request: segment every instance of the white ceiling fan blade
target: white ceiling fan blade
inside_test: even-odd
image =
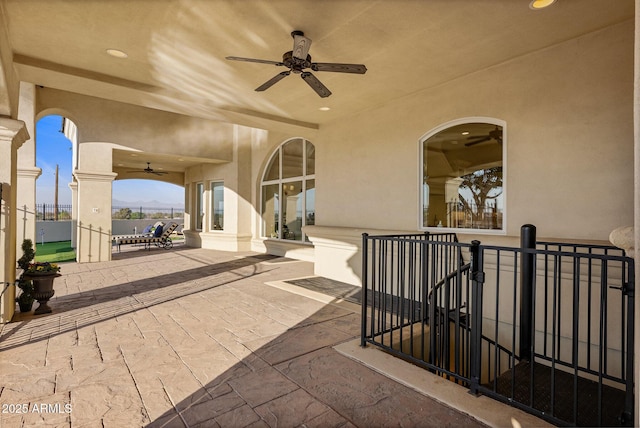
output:
[[[302,32],[292,32],[294,40],[293,49],[292,53],[293,57],[303,60],[306,60],[312,41],[308,38],[303,35]]]

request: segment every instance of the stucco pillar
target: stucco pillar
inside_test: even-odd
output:
[[[16,216],[17,190],[17,153],[19,148],[29,137],[24,122],[0,117],[0,187],[2,191],[0,199],[0,247],[2,251],[0,258],[0,271],[2,275],[2,295],[0,299],[0,323],[10,322],[15,310],[15,289],[14,284],[16,276],[16,224],[14,220]]]
[[[71,190],[72,211],[71,214],[72,227],[71,232],[71,247],[75,249],[77,248],[77,226],[78,224],[77,220],[78,214],[78,185],[75,180],[68,185]]]
[[[118,174],[113,173],[82,171],[73,172],[77,180],[78,205],[77,214],[76,237],[77,245],[76,250],[77,262],[94,262],[111,260],[111,253],[112,215],[111,210],[112,188],[112,182]]]
[[[78,129],[75,123],[69,119],[64,117],[62,127],[64,135],[72,142],[72,170],[75,170],[79,168],[78,157],[79,157],[78,134]],[[77,228],[78,204],[77,183],[74,178],[68,185],[72,192],[71,201],[72,205],[71,220],[72,225],[71,234],[71,247],[75,249],[77,248]]]
[[[41,174],[41,169],[35,167],[31,168],[18,168],[17,173],[17,202],[16,235],[16,250],[20,253],[23,239],[31,239],[34,243],[37,241],[36,220],[36,180]],[[18,153],[18,162],[20,162],[20,153]]]
[[[31,239],[35,244],[36,240],[36,217],[35,213],[36,197],[36,180],[41,174],[41,169],[36,167],[36,143],[35,132],[36,112],[35,102],[36,98],[35,85],[27,82],[21,82],[18,113],[18,119],[24,122],[26,131],[31,137],[25,141],[18,150],[17,167],[17,198],[16,250],[19,255],[23,239]]]

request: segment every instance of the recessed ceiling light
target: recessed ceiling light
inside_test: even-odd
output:
[[[557,1],[555,0],[532,0],[530,3],[529,7],[533,10],[538,10],[543,9],[551,5]]]
[[[322,111],[329,111],[330,109],[330,107],[326,107],[327,106],[323,107],[320,107],[319,110]]]
[[[110,55],[117,58],[126,58],[129,56],[125,52],[117,49],[107,49],[106,52]]]
[[[471,133],[469,131],[465,131],[460,134],[464,135],[468,135]]]

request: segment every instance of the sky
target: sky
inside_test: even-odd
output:
[[[71,191],[68,185],[72,180],[72,144],[61,131],[62,116],[49,115],[39,120],[36,125],[36,166],[42,169],[42,173],[36,182],[36,204],[54,204],[55,177],[56,165],[58,165],[58,203],[62,205],[71,205]],[[184,203],[184,187],[153,180],[126,179],[128,180],[115,180],[112,184],[112,199],[115,201],[130,202],[147,207],[154,208],[153,204],[149,205],[141,204],[156,201],[166,204],[175,204],[175,207],[182,207]]]

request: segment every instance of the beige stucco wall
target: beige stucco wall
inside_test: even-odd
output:
[[[234,125],[231,139],[232,157],[230,162],[218,164],[203,164],[188,168],[185,174],[185,188],[192,202],[197,183],[204,183],[204,198],[205,214],[202,231],[196,231],[194,225],[195,213],[191,212],[195,209],[195,203],[191,202],[184,206],[190,220],[185,219],[185,236],[187,245],[219,250],[240,251],[250,250],[252,233],[251,224],[252,209],[251,200],[251,162],[252,156],[251,149],[255,141],[259,141],[265,133],[258,130],[238,125]],[[211,226],[210,210],[211,202],[211,182],[224,182],[224,230],[213,230]]]
[[[22,253],[21,247],[24,239],[30,239],[35,242],[36,232],[36,217],[35,213],[36,195],[36,180],[41,174],[41,169],[36,166],[36,140],[35,117],[35,84],[20,82],[20,96],[18,118],[25,123],[25,128],[31,137],[18,149],[17,165],[18,163],[17,177],[19,190],[17,194],[17,212],[18,216],[16,226],[16,243],[18,258]]]
[[[164,154],[172,154],[230,161],[232,157],[232,145],[234,128],[232,124],[202,119],[116,102],[71,93],[48,88],[37,88],[38,111],[54,108],[65,110],[78,128],[78,143],[104,141],[135,149]]]
[[[74,172],[74,176],[77,182],[77,223],[76,227],[77,251],[77,262],[89,262],[106,261],[111,259],[111,220],[112,182],[116,176],[111,170],[113,144],[96,142],[81,144],[79,148],[79,160],[78,167]]]
[[[540,239],[606,241],[612,229],[633,222],[633,45],[634,23],[630,21],[507,62],[460,78],[427,91],[404,97],[396,102],[321,127],[316,140],[316,226],[306,229],[315,245],[315,273],[359,285],[361,259],[359,248],[361,232],[419,231],[419,139],[432,129],[448,121],[466,117],[492,117],[506,122],[506,233],[490,235],[459,232],[461,241],[479,239],[484,243],[516,245],[521,225],[528,223],[536,225]]]
[[[419,185],[418,142],[421,136],[442,123],[463,117],[486,116],[506,121],[507,167],[507,235],[518,235],[521,224],[532,223],[538,227],[539,236],[572,239],[606,240],[612,229],[631,222],[633,214],[633,130],[632,113],[633,67],[633,22],[626,22],[458,79],[428,91],[405,97],[394,103],[321,127],[317,141],[317,197],[318,225],[407,230],[417,230]]]

